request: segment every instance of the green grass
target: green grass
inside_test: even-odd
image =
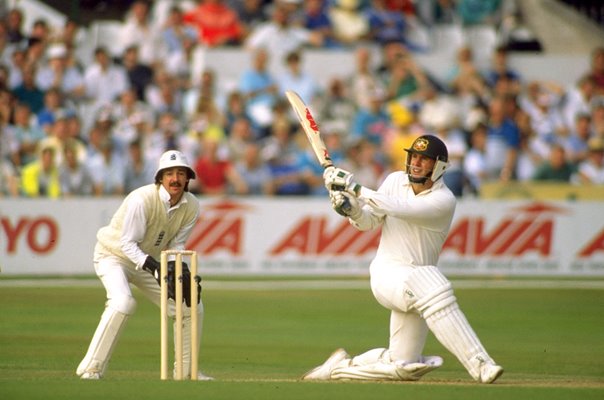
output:
[[[445,365],[418,382],[377,383],[357,382],[298,382],[299,376],[325,359],[336,347],[344,347],[352,354],[387,345],[388,313],[376,303],[369,290],[289,290],[251,291],[205,290],[203,296],[206,312],[200,369],[218,379],[213,382],[163,382],[159,380],[159,310],[137,294],[138,310],[130,320],[114,354],[105,378],[101,381],[81,381],[75,375],[75,369],[86,350],[103,308],[104,292],[101,287],[24,288],[5,286],[0,288],[0,398],[5,399],[163,399],[170,398],[243,399],[482,399],[604,399],[604,290],[465,289],[456,291],[459,303],[490,353],[507,370],[495,385],[476,385],[456,359],[430,335],[425,354],[438,354],[445,358]]]

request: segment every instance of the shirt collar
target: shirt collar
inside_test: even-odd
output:
[[[164,186],[160,184],[159,187],[159,196],[161,201],[166,205],[169,210],[170,207],[170,195],[164,187]],[[178,207],[182,204],[183,204],[187,202],[186,197],[183,192],[183,195],[177,204],[176,204],[172,207]]]

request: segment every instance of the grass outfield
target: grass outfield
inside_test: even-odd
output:
[[[445,365],[417,382],[378,383],[348,382],[299,382],[297,377],[320,363],[337,347],[344,347],[352,354],[387,345],[388,312],[378,305],[368,289],[343,289],[233,290],[208,286],[203,293],[206,315],[201,357],[201,370],[217,379],[212,382],[163,382],[159,380],[159,309],[140,298],[137,313],[129,320],[103,381],[80,381],[74,372],[88,345],[103,308],[104,292],[101,287],[43,287],[0,286],[0,398],[5,399],[145,399],[187,398],[224,399],[461,399],[467,400],[510,399],[604,399],[604,289],[456,289],[459,303],[490,353],[507,370],[495,385],[476,385],[456,359],[430,335],[425,353],[444,356]]]

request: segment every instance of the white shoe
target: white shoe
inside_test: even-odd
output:
[[[397,373],[402,380],[409,380],[414,381],[418,380],[423,376],[428,373],[438,368],[443,365],[443,359],[438,356],[422,356],[420,361],[412,363],[403,363],[399,365],[397,363]]]
[[[89,380],[100,380],[101,378],[101,377],[100,373],[96,372],[84,372],[84,373],[80,375],[80,379]]]
[[[344,349],[341,348],[334,351],[326,361],[321,365],[311,370],[302,376],[301,380],[329,380],[331,377],[331,373],[335,366],[340,362],[351,357],[348,354]]]
[[[214,379],[215,378],[206,375],[201,372],[198,372],[197,376],[197,380],[200,381],[213,381]]]
[[[484,363],[480,369],[480,373],[479,382],[484,383],[492,383],[496,380],[502,375],[504,371],[502,367],[498,365],[490,363]]]

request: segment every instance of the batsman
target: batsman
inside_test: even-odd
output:
[[[76,373],[83,379],[101,379],[104,375],[112,353],[129,318],[135,312],[136,302],[131,290],[130,284],[139,288],[144,295],[156,305],[160,306],[160,252],[167,249],[182,250],[199,216],[199,203],[195,196],[188,192],[189,180],[195,178],[195,173],[181,152],[170,150],[161,155],[154,182],[134,190],[125,198],[108,225],[99,229],[93,259],[95,271],[105,288],[107,300],[100,321],[91,341],[87,353],[77,368]],[[190,378],[191,330],[191,318],[190,314],[191,298],[190,275],[187,264],[183,262],[183,291],[185,304],[183,323],[183,375]],[[174,260],[168,263],[168,295],[174,301],[175,295]],[[203,305],[198,295],[198,336],[202,335]],[[175,305],[171,300],[168,313],[172,318],[175,314]],[[212,380],[207,376],[198,372],[197,380]],[[197,292],[201,293],[201,285],[197,280]]]
[[[445,144],[436,136],[424,135],[415,140],[407,151],[406,171],[396,171],[389,174],[377,191],[356,184],[352,173],[332,166],[325,170],[324,177],[333,209],[347,218],[352,225],[362,231],[381,227],[381,238],[374,258],[370,265],[370,282],[373,295],[380,304],[391,311],[389,348],[375,348],[352,358],[344,349],[335,350],[325,363],[304,374],[302,380],[390,380],[415,381],[443,364],[442,357],[422,355],[428,331],[432,332],[442,345],[455,355],[474,380],[480,383],[493,383],[504,371],[487,352],[458,305],[450,282],[437,267],[440,252],[448,234],[456,206],[456,198],[441,179],[448,165],[448,152]]]

